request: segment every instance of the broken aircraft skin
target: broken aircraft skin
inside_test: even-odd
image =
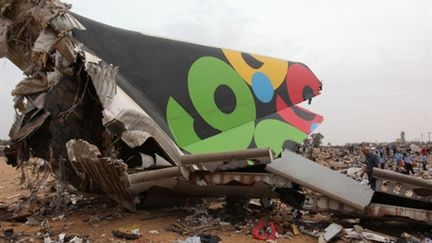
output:
[[[297,157],[284,149],[301,142],[323,121],[323,117],[297,105],[320,94],[323,85],[305,64],[263,56],[158,38],[101,24],[70,12],[70,6],[55,0],[39,1],[17,0],[0,0],[0,57],[7,57],[28,76],[11,92],[15,98],[16,120],[10,131],[12,145],[5,151],[10,165],[19,166],[31,156],[41,157],[49,161],[57,178],[71,184],[82,191],[101,191],[130,210],[177,201],[177,195],[213,195],[253,197],[280,197],[294,205],[312,210],[336,210],[368,216],[387,216],[382,211],[391,212],[389,216],[401,216],[431,224],[430,196],[423,197],[414,214],[408,202],[403,209],[385,205],[376,210],[370,208],[374,203],[374,193],[367,186],[345,181],[347,177]],[[325,197],[311,197],[293,189],[292,181],[321,193]],[[296,167],[290,172],[285,165],[291,160],[303,161],[306,169]],[[335,208],[318,203],[325,201],[339,206]],[[328,178],[332,178],[332,184],[322,186]],[[423,189],[431,190],[431,185],[422,183]],[[307,179],[319,174],[325,174],[312,180]]]

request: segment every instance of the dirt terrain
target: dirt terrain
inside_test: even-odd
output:
[[[194,235],[194,232],[184,235],[168,231],[168,228],[174,223],[181,223],[190,213],[180,210],[157,209],[144,211],[139,213],[130,213],[104,199],[95,199],[93,203],[90,201],[88,205],[71,208],[61,212],[60,217],[46,216],[51,240],[57,240],[60,233],[66,233],[66,236],[77,236],[81,238],[87,237],[92,242],[125,242],[112,236],[112,230],[120,228],[139,228],[142,235],[143,236],[134,242],[174,242],[179,239],[185,239],[189,236]],[[6,164],[3,158],[0,158],[0,207],[7,207],[13,205],[29,196],[29,190],[19,185],[20,179],[20,172]],[[17,214],[24,213],[24,219],[18,217],[15,222],[5,221],[0,222],[0,232],[13,228],[14,233],[19,235],[18,240],[25,240],[22,242],[43,242],[42,230],[40,225],[45,218],[42,216],[35,216],[36,223],[29,223],[28,217],[34,218],[32,216],[18,210]],[[223,242],[264,242],[256,240],[249,234],[251,228],[245,228],[240,230],[236,230],[229,226],[215,229],[204,230],[205,233],[219,236]],[[303,235],[297,235],[290,239],[277,239],[277,242],[316,242],[315,238]],[[257,215],[256,222],[260,219]]]
[[[256,201],[245,206],[244,202],[228,203],[224,198],[199,198],[189,200],[186,204],[168,208],[148,209],[135,213],[130,213],[106,197],[99,195],[81,193],[72,188],[65,190],[59,190],[59,183],[51,176],[44,180],[47,183],[37,186],[35,167],[27,166],[27,184],[20,185],[21,177],[21,171],[6,164],[5,159],[0,157],[0,242],[4,242],[6,233],[13,230],[12,237],[8,242],[44,242],[44,238],[52,240],[47,242],[58,242],[59,235],[63,233],[67,242],[75,236],[81,239],[87,239],[91,242],[175,242],[199,234],[218,236],[224,242],[266,242],[254,239],[251,232],[260,222],[274,222],[278,235],[277,242],[316,242],[318,238],[309,236],[310,233],[321,232],[332,223],[338,223],[347,229],[360,224],[366,229],[376,233],[380,233],[397,240],[404,232],[422,239],[428,232],[432,233],[430,227],[413,224],[409,224],[371,220],[362,221],[358,219],[345,219],[334,217],[329,214],[315,214],[305,211],[297,211],[277,200],[274,201],[275,209],[271,211],[264,208]],[[141,235],[139,239],[127,241],[113,236],[113,230],[128,231],[138,228]],[[33,191],[38,190],[37,197],[26,188],[29,181],[33,183]],[[344,164],[343,160],[338,162],[327,162],[337,169]],[[429,179],[430,173],[422,174],[417,174]],[[343,238],[342,242],[354,242]],[[38,163],[33,160],[33,165]],[[420,172],[420,167],[415,169]]]

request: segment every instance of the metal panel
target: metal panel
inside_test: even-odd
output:
[[[304,209],[314,211],[325,211],[336,212],[340,214],[349,215],[356,217],[362,217],[379,218],[382,220],[387,220],[406,221],[413,220],[431,225],[432,223],[432,211],[428,210],[419,209],[404,207],[389,205],[382,204],[372,203],[366,207],[363,213],[356,210],[346,205],[341,203],[322,196],[311,195],[307,195],[303,206]]]
[[[129,179],[131,183],[131,184],[135,184],[150,181],[159,180],[168,178],[177,177],[182,175],[180,170],[179,167],[176,166],[154,170],[145,171],[132,174],[129,175]]]
[[[376,183],[376,191],[382,192],[384,193],[406,198],[425,202],[432,203],[432,190],[422,187],[418,187],[411,184],[402,183],[398,181],[386,180],[381,178],[377,178]]]
[[[432,191],[432,183],[431,181],[420,178],[415,177],[402,174],[387,170],[377,169],[379,168],[374,168],[373,173],[372,173],[374,177],[396,181],[418,187],[422,187],[424,188]]]
[[[318,164],[290,151],[284,151],[280,157],[267,165],[266,170],[270,172],[285,178],[303,186],[307,187],[328,197],[348,205],[356,209],[363,210],[370,202],[374,192],[368,186],[360,184],[360,183],[344,175]]]
[[[375,168],[373,171],[373,176],[377,179],[377,183],[376,190],[381,192],[398,196],[415,200],[427,202],[432,203],[432,182],[424,179],[406,175],[386,170],[383,170]]]
[[[305,200],[303,206],[304,209],[314,211],[332,211],[340,213],[353,214],[360,213],[357,211],[353,208],[337,201],[328,198],[323,196],[311,195],[305,195]]]
[[[404,207],[395,206],[379,204],[370,204],[366,209],[366,215],[373,217],[396,217],[406,218],[418,221],[421,221],[429,225],[432,225],[432,211],[428,210],[416,209]]]
[[[109,65],[103,63],[95,64],[88,62],[87,65],[87,72],[91,77],[96,91],[98,95],[100,101],[104,108],[108,107],[111,103],[113,99],[117,92],[116,77],[117,73],[119,69],[117,66]]]
[[[206,185],[221,185],[233,183],[238,183],[244,185],[252,185],[258,182],[263,182],[273,187],[290,187],[292,186],[291,182],[281,177],[274,175],[270,173],[259,173],[237,172],[215,172],[213,173],[193,173],[190,175],[189,182],[197,184],[204,181]]]

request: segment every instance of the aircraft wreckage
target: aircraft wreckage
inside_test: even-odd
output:
[[[416,221],[432,225],[432,182],[378,169],[373,170],[377,181],[377,190],[373,191],[367,186],[289,151],[289,147],[302,141],[323,121],[323,117],[296,105],[320,94],[322,84],[306,65],[301,63],[281,60],[264,56],[158,38],[101,24],[70,12],[70,6],[55,0],[0,0],[0,57],[6,57],[23,71],[27,78],[18,83],[12,93],[15,98],[16,119],[10,131],[11,145],[6,152],[9,165],[19,166],[32,155],[49,161],[56,177],[83,191],[97,191],[107,195],[131,211],[154,205],[162,206],[177,200],[177,195],[202,196],[222,195],[226,196],[268,198],[278,197],[296,207],[314,211],[332,211],[342,214]],[[299,188],[307,188],[316,193],[309,194]]]

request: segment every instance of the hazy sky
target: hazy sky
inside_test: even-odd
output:
[[[315,98],[310,106],[305,107],[326,117],[319,130],[325,137],[324,141],[338,144],[349,142],[374,141],[394,141],[402,129],[407,133],[407,139],[420,139],[423,132],[425,142],[428,137],[427,132],[432,132],[432,5],[430,0],[364,0],[360,1],[344,0],[313,1],[309,0],[162,0],[154,1],[140,0],[118,1],[105,0],[79,1],[70,1],[73,11],[90,18],[118,27],[139,31],[147,34],[166,37],[218,47],[222,47],[271,56],[306,63],[324,83],[322,95]],[[22,76],[21,72],[6,60],[0,59],[0,137],[6,137],[13,119],[12,100],[10,93],[15,84]]]

